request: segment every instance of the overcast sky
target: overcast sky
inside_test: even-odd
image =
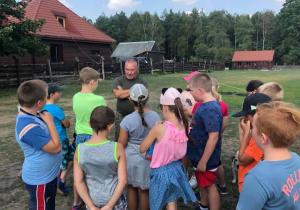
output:
[[[195,6],[198,10],[203,9],[207,14],[215,10],[225,10],[231,14],[237,13],[238,14],[247,14],[251,15],[258,11],[271,10],[278,14],[285,0],[59,0],[73,11],[80,16],[85,16],[95,21],[97,17],[103,13],[108,16],[113,15],[117,12],[124,11],[128,18],[132,12],[137,11],[142,11],[140,12],[148,11],[152,14],[156,12],[160,16],[164,9],[171,9],[175,12],[181,11],[181,12],[185,11],[186,12],[191,11]]]

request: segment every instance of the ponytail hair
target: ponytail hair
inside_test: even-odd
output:
[[[142,100],[146,97],[144,95],[140,95],[138,98],[138,101],[137,102],[132,100],[135,107],[138,107],[138,112],[140,116],[142,121],[142,125],[147,128],[148,126],[148,125],[144,118],[144,112],[143,108],[144,108],[148,99],[148,97],[146,100]]]
[[[189,135],[189,120],[186,116],[184,112],[183,106],[180,98],[176,98],[174,101],[175,105],[168,105],[170,111],[174,113],[178,120],[182,122],[185,129],[186,136],[189,137],[187,138],[193,142],[193,140]]]
[[[214,98],[220,102],[222,101],[222,96],[218,93],[219,85],[217,80],[213,78],[211,78],[212,82],[212,94]]]

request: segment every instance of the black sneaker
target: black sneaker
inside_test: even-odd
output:
[[[221,195],[227,195],[228,193],[226,184],[225,187],[222,187],[218,184],[216,184],[216,187]]]

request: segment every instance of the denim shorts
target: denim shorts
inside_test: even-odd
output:
[[[77,134],[76,139],[76,143],[75,141],[76,145],[77,148],[78,144],[83,143],[89,140],[92,136],[93,135],[85,134]]]

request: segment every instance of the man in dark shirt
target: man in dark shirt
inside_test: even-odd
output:
[[[113,93],[115,98],[117,98],[117,108],[115,122],[115,141],[118,141],[120,129],[120,123],[125,116],[133,112],[134,111],[134,107],[132,103],[131,104],[128,98],[130,94],[129,95],[129,90],[134,84],[138,83],[142,84],[147,88],[148,88],[148,84],[145,78],[137,76],[138,70],[137,61],[130,59],[126,61],[125,66],[125,75],[115,78],[113,85]]]

